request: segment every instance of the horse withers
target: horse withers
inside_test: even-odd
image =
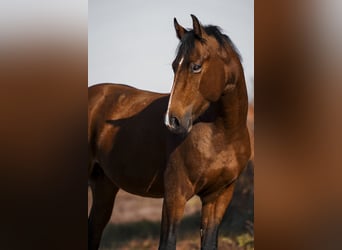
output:
[[[175,30],[180,42],[176,57],[172,64],[174,75],[174,81],[170,95],[140,90],[129,86],[116,84],[99,84],[90,87],[88,93],[88,113],[89,183],[93,196],[93,202],[88,221],[88,249],[98,249],[102,233],[111,216],[115,198],[119,189],[138,195],[147,197],[164,198],[163,205],[159,249],[176,249],[176,232],[184,211],[185,204],[193,195],[198,195],[202,202],[202,215],[200,232],[201,240],[201,249],[217,249],[218,239],[218,229],[224,214],[232,198],[235,182],[249,160],[251,152],[247,123],[248,100],[243,70],[238,52],[228,36],[224,35],[217,26],[202,26],[195,16],[191,15],[193,22],[193,30],[187,30],[174,19]]]

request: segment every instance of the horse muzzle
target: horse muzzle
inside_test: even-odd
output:
[[[181,117],[176,117],[178,116],[171,114],[173,113],[167,113],[165,117],[165,124],[170,131],[176,134],[186,134],[190,132],[192,128],[192,121],[191,114],[189,113]]]

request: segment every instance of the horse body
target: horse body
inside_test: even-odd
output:
[[[128,192],[139,195],[150,197],[162,197],[164,188],[162,174],[165,167],[166,159],[166,155],[154,152],[162,151],[166,144],[165,141],[166,134],[169,133],[163,123],[163,117],[167,103],[167,95],[143,91],[128,86],[113,84],[102,84],[89,87],[89,99],[90,101],[88,109],[89,119],[88,123],[90,137],[88,141],[92,156],[89,168],[90,177],[95,164],[101,167],[106,175],[116,186],[121,188]]]
[[[245,127],[239,127],[245,131],[242,138],[234,138],[238,133],[227,135],[227,129],[223,126],[223,122],[216,119],[212,121],[206,121],[206,117],[212,115],[210,110],[200,118],[204,121],[195,123],[190,134],[186,138],[178,137],[168,131],[163,122],[166,108],[169,99],[169,95],[139,90],[128,86],[116,84],[100,84],[89,87],[89,105],[88,109],[89,119],[89,136],[88,141],[91,154],[89,174],[90,178],[94,165],[98,164],[115,185],[131,193],[147,197],[164,197],[164,181],[163,174],[168,162],[176,162],[174,166],[186,168],[186,172],[190,173],[187,177],[193,188],[191,195],[197,194],[204,190],[216,190],[215,186],[235,180],[241,171],[241,167],[246,159],[239,159],[240,155],[244,156],[247,148],[242,148],[249,136]],[[178,147],[173,153],[174,147]],[[213,183],[205,180],[213,180]]]
[[[183,214],[186,202],[195,195],[199,195],[202,201],[201,249],[217,249],[218,228],[232,197],[235,182],[250,158],[250,146],[248,130],[246,125],[248,102],[243,70],[236,52],[226,44],[226,40],[219,42],[211,35],[212,29],[203,29],[196,17],[192,16],[195,30],[188,32],[175,21],[177,35],[182,44],[194,42],[184,50],[181,46],[173,65],[175,79],[171,94],[162,94],[139,90],[128,86],[115,84],[101,84],[90,87],[88,97],[88,111],[89,181],[93,194],[93,204],[88,222],[89,249],[98,249],[102,232],[110,217],[116,194],[119,189],[123,189],[131,193],[148,197],[164,197],[159,249],[175,249],[177,227]],[[216,38],[220,35],[214,29]]]

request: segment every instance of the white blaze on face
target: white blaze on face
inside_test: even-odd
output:
[[[174,81],[171,91],[169,100],[168,105],[167,111],[165,117],[164,122],[167,127],[170,127],[169,113],[170,105],[171,107],[171,102],[173,95],[176,79],[175,77]],[[179,62],[178,69],[182,68],[181,67],[182,62],[183,64],[184,57],[182,57]],[[177,72],[176,73],[177,75]]]
[[[179,67],[177,68],[180,68],[182,63],[183,63],[184,57],[182,57],[179,63]]]

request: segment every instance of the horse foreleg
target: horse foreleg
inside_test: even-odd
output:
[[[160,240],[159,250],[176,250],[176,238],[177,228],[180,222],[183,215],[186,201],[185,197],[180,195],[174,195],[171,197],[165,196],[163,203],[162,216],[162,220]]]
[[[108,222],[111,216],[114,203],[115,197],[119,189],[107,178],[101,169],[97,169],[95,174],[91,177],[90,181],[90,185],[92,190],[93,200],[91,211],[88,220],[88,250],[98,250],[102,234],[104,228]]]
[[[234,185],[236,183],[233,183],[229,186],[222,192],[219,195],[215,200],[211,201],[205,201],[205,197],[201,197],[203,202],[202,209],[201,236],[201,250],[214,250],[218,249],[218,230],[226,210],[231,200],[233,195]]]

